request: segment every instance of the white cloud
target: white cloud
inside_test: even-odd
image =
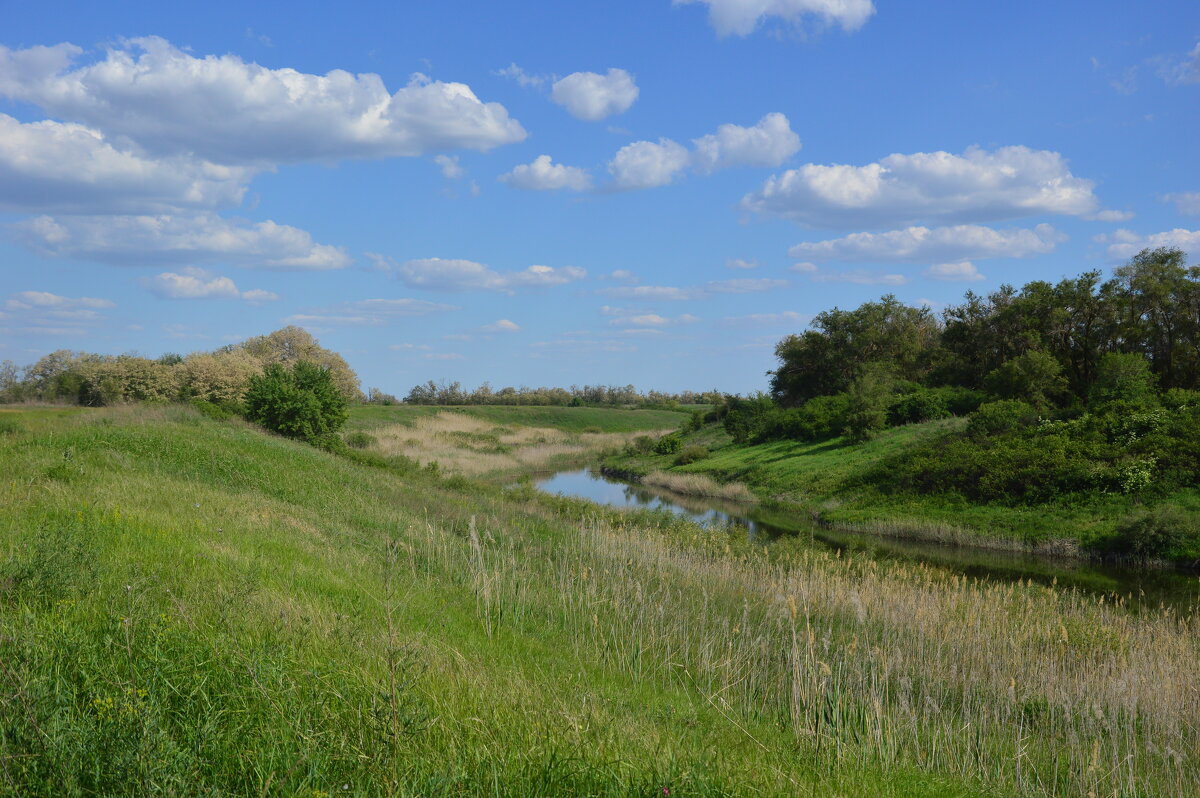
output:
[[[924,272],[924,276],[937,280],[948,281],[978,281],[986,279],[970,261],[965,261],[942,263],[932,265]]]
[[[378,326],[394,322],[398,319],[459,310],[457,306],[441,304],[410,298],[394,299],[371,299],[341,303],[332,306],[308,309],[302,313],[287,317],[284,321],[291,324],[324,326]]]
[[[480,327],[480,331],[490,333],[506,333],[517,332],[522,329],[519,325],[512,321],[507,319],[500,319],[495,322]]]
[[[9,310],[27,310],[35,308],[68,310],[77,308],[96,309],[103,309],[115,307],[115,303],[107,299],[88,297],[71,298],[47,292],[35,291],[23,291],[12,295],[5,305]]]
[[[519,189],[544,191],[566,189],[574,191],[585,191],[591,188],[591,178],[587,171],[581,168],[552,163],[551,155],[539,155],[532,163],[515,166],[509,173],[500,176],[498,180]]]
[[[799,326],[808,324],[811,320],[811,316],[791,311],[784,311],[777,313],[753,314],[742,316],[730,316],[721,320],[722,326]]]
[[[713,294],[738,294],[764,292],[778,289],[789,285],[786,280],[763,278],[744,278],[709,282],[702,286],[686,287],[660,286],[625,286],[606,289],[603,293],[613,297],[638,300],[648,300],[686,301],[703,299]],[[605,306],[601,312],[618,310]]]
[[[906,284],[910,281],[908,277],[898,274],[887,274],[870,272],[863,270],[853,270],[855,271],[837,273],[829,272],[814,272],[811,278],[814,282],[838,282],[862,285],[881,285],[898,286]]]
[[[1120,229],[1111,234],[1097,236],[1095,240],[1100,243],[1108,244],[1107,251],[1109,257],[1118,260],[1127,260],[1144,249],[1154,249],[1162,247],[1181,249],[1193,258],[1200,258],[1200,230],[1192,231],[1180,228],[1145,236],[1126,229]]]
[[[716,132],[694,140],[693,164],[697,171],[705,174],[736,166],[777,167],[801,149],[800,137],[791,130],[788,118],[782,113],[775,112],[764,115],[753,127],[744,127],[732,124],[721,124]]]
[[[105,320],[105,316],[97,311],[115,307],[115,303],[106,299],[90,297],[68,297],[47,292],[30,290],[12,294],[4,304],[0,317],[8,326],[0,327],[0,334],[28,336],[39,335],[83,335],[88,333],[89,326]]]
[[[757,260],[750,260],[738,258],[727,258],[725,264],[727,268],[736,269],[741,269],[745,270],[757,268],[759,264]]]
[[[1165,195],[1161,198],[1165,201],[1174,203],[1178,212],[1185,215],[1200,215],[1200,192],[1192,192],[1188,193],[1175,193]]]
[[[919,226],[879,233],[856,233],[837,239],[797,244],[789,249],[789,257],[819,261],[874,261],[903,262],[1002,257],[1016,258],[1051,252],[1066,237],[1047,224],[1041,224],[1032,229],[999,230],[979,225],[962,225],[931,228]]]
[[[1112,222],[1120,222],[1127,221],[1135,217],[1134,213],[1130,211],[1123,211],[1108,209],[1085,215],[1082,218],[1089,221]]]
[[[446,361],[463,360],[466,358],[461,354],[455,353],[430,353],[423,356],[425,359],[432,360]]]
[[[718,281],[712,281],[706,284],[706,290],[714,293],[733,294],[754,293],[774,290],[785,287],[789,284],[786,280],[764,278],[744,278]]]
[[[752,127],[724,124],[714,133],[693,140],[694,147],[691,151],[671,139],[660,138],[658,142],[638,141],[622,147],[607,166],[614,179],[607,187],[612,190],[633,190],[660,187],[674,182],[690,167],[702,175],[737,166],[773,167],[779,165],[800,149],[800,139],[790,128],[787,117],[780,113],[768,113]]]
[[[590,72],[575,72],[553,83],[551,94],[553,101],[563,107],[574,117],[588,121],[596,121],[627,111],[638,98],[639,90],[632,76],[623,69],[610,68],[606,75]]]
[[[1088,215],[1096,211],[1097,203],[1092,182],[1072,175],[1060,153],[1032,150],[1023,146],[1008,146],[990,152],[973,146],[960,155],[943,152],[890,155],[880,161],[862,166],[808,164],[769,178],[760,190],[744,197],[741,204],[748,210],[786,218],[813,227],[875,227],[921,221],[962,222],[1008,219],[1040,214]]]
[[[687,149],[673,140],[663,138],[657,143],[646,141],[634,142],[621,148],[607,166],[613,178],[611,188],[618,190],[632,190],[652,188],[667,185],[675,181],[689,165],[691,157]]]
[[[700,319],[692,314],[684,314],[673,318],[651,313],[638,315],[624,316],[610,320],[609,324],[613,326],[645,328],[654,328],[695,323]]]
[[[279,299],[278,294],[260,289],[244,291],[239,290],[233,280],[227,277],[214,275],[203,269],[196,267],[184,267],[179,273],[165,272],[142,281],[153,294],[165,299],[239,299],[255,304]]]
[[[459,163],[458,156],[450,156],[443,154],[434,156],[433,161],[441,169],[443,176],[447,179],[453,180],[461,178],[466,173]]]
[[[249,268],[302,271],[340,269],[350,265],[351,260],[342,248],[314,243],[310,234],[297,228],[268,221],[257,223],[225,219],[209,213],[183,216],[41,216],[11,224],[9,230],[18,242],[43,255],[90,260],[120,265],[164,265],[219,261]]]
[[[629,270],[623,269],[616,269],[606,276],[610,279],[628,283],[637,283],[639,280],[635,273]]]
[[[393,267],[399,277],[409,287],[440,291],[458,292],[480,290],[511,292],[517,288],[558,286],[586,277],[586,270],[573,266],[555,268],[542,265],[534,265],[520,271],[504,273],[499,273],[480,263],[459,259],[426,258],[409,260]]]
[[[24,123],[0,113],[0,210],[23,212],[100,213],[157,212],[176,207],[210,208],[240,204],[253,169],[220,166],[183,155],[160,159],[147,158],[128,149],[118,149],[100,133],[81,125],[51,121]]]
[[[1200,41],[1193,48],[1186,56],[1166,59],[1162,62],[1159,71],[1160,77],[1169,85],[1175,86],[1200,83]]]
[[[392,94],[378,75],[334,70],[322,76],[287,69],[268,69],[233,55],[194,57],[158,37],[127,39],[107,50],[104,60],[71,68],[84,51],[71,44],[16,50],[0,47],[0,95],[35,104],[55,117],[84,123],[111,136],[124,136],[155,156],[190,155],[216,163],[260,165],[303,161],[421,155],[430,151],[461,148],[483,150],[524,139],[527,134],[500,103],[482,103],[466,84],[432,81],[419,73],[405,86]]]
[[[493,74],[515,80],[520,86],[525,87],[532,86],[539,87],[548,81],[547,76],[528,73],[514,62],[507,67],[496,71]]]
[[[789,271],[792,271],[802,273],[813,273],[819,270],[817,264],[810,262],[798,262],[789,267]]]
[[[777,17],[793,25],[799,25],[805,17],[816,17],[822,24],[830,26],[836,25],[849,32],[859,29],[876,12],[872,0],[672,0],[677,4],[702,2],[708,5],[710,23],[720,36],[734,35],[746,36],[753,32],[766,17]]]

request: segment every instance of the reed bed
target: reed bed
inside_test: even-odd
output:
[[[641,478],[642,483],[650,486],[659,487],[680,494],[715,498],[733,502],[750,503],[757,502],[757,497],[743,484],[735,482],[720,482],[701,474],[654,471]]]

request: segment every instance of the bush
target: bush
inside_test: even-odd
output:
[[[1194,516],[1170,508],[1160,508],[1144,514],[1127,519],[1118,528],[1114,537],[1108,541],[1108,552],[1142,560],[1172,558],[1187,554],[1200,542],[1200,522]]]
[[[940,419],[950,415],[944,396],[939,391],[927,389],[919,389],[898,398],[887,409],[888,425],[894,426]]]
[[[202,415],[211,419],[221,421],[227,420],[235,416],[240,414],[241,408],[235,404],[225,403],[216,403],[200,399],[192,399],[190,405]]]
[[[246,417],[269,430],[285,436],[313,442],[338,431],[347,419],[346,400],[334,382],[329,370],[305,361],[297,361],[290,368],[278,363],[268,365],[262,374],[252,377],[245,397]],[[344,443],[338,437],[336,441],[344,447]]]
[[[649,454],[653,452],[655,447],[655,439],[649,435],[638,435],[626,447],[626,453],[630,455]]]
[[[705,423],[705,419],[706,415],[704,411],[699,409],[693,409],[688,419],[683,426],[683,431],[686,432],[698,431],[702,429]]]
[[[680,452],[674,461],[676,465],[685,465],[707,458],[710,453],[706,446],[700,445],[689,445]]]
[[[1004,434],[1036,423],[1038,419],[1038,412],[1031,404],[1018,400],[1001,400],[981,405],[977,411],[970,416],[967,429],[968,433],[973,436],[990,436]]]
[[[375,437],[363,431],[359,430],[345,434],[345,443],[350,447],[356,449],[365,449],[373,445],[376,441]]]
[[[672,434],[660,437],[654,446],[654,453],[661,455],[668,455],[678,453],[682,447],[682,439],[677,435]]]

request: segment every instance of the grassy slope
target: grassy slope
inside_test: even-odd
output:
[[[232,423],[211,422],[181,408],[90,411],[44,410],[11,414],[19,427],[0,436],[0,792],[25,794],[430,795],[752,795],[927,796],[1112,793],[1139,781],[1145,795],[1172,795],[1197,776],[1194,729],[1197,636],[1168,617],[1138,618],[1034,588],[981,588],[933,572],[807,555],[795,565],[771,565],[774,556],[683,526],[673,533],[583,517],[583,504],[416,475],[405,479]],[[1175,765],[1161,749],[1185,752]]]
[[[362,405],[352,407],[347,429],[369,430],[376,427],[399,423],[411,423],[417,419],[443,412],[459,412],[494,423],[552,428],[572,432],[581,432],[594,429],[603,432],[627,432],[676,428],[683,419],[682,411],[656,410],[627,410],[610,408],[537,406],[462,406],[458,407],[409,405]]]
[[[1125,496],[1098,496],[1088,502],[1030,507],[974,504],[952,498],[929,496],[889,496],[855,485],[856,479],[881,460],[934,437],[963,428],[966,419],[949,419],[888,429],[864,444],[850,444],[842,438],[820,442],[777,441],[758,445],[735,445],[718,424],[684,436],[684,445],[701,444],[713,451],[710,457],[686,466],[673,466],[674,456],[620,456],[609,461],[612,466],[638,472],[661,470],[709,474],[722,480],[744,482],[763,497],[818,510],[829,521],[878,527],[901,534],[954,538],[955,529],[986,536],[1034,541],[1069,539],[1085,544],[1111,531],[1119,520],[1139,507]],[[1181,491],[1167,501],[1185,510],[1200,512],[1200,491]]]

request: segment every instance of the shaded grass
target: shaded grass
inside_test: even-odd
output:
[[[232,423],[212,422],[184,409],[134,408],[65,415],[22,413],[23,430],[0,439],[0,790],[24,794],[127,794],[658,795],[1054,795],[1179,795],[1199,777],[1193,719],[1200,706],[1196,620],[1164,613],[1139,616],[1045,588],[978,584],[934,569],[792,551],[786,543],[768,550],[678,521],[652,528],[642,515],[590,514],[585,503],[412,474],[404,479]],[[65,462],[72,478],[51,478],[45,470]]]

